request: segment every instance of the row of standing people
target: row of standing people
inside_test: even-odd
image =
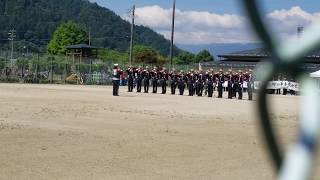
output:
[[[145,68],[140,67],[138,68],[130,67],[124,72],[127,79],[128,85],[128,91],[133,93],[135,86],[138,93],[144,92],[145,93],[149,93],[149,91],[153,93],[158,93],[158,89],[160,86],[162,94],[166,94],[168,85],[170,85],[170,93],[173,95],[177,94],[182,95],[186,94],[185,93],[186,88],[189,96],[204,96],[213,97],[214,92],[217,88],[218,94],[218,98],[223,98],[224,85],[227,84],[226,90],[228,91],[228,98],[230,99],[235,98],[238,94],[238,99],[243,99],[243,83],[247,81],[248,87],[248,94],[249,100],[252,100],[253,86],[253,80],[251,72],[244,73],[240,71],[237,73],[231,71],[225,72],[221,70],[215,73],[213,70],[203,71],[196,71],[192,70],[186,73],[182,71],[178,72],[174,70],[169,72],[165,69],[161,69],[155,68],[151,69],[147,67]],[[178,92],[175,91],[178,89]]]

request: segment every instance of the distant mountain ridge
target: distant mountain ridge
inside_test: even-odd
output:
[[[27,45],[29,49],[36,49],[38,48],[44,51],[47,44],[57,26],[66,21],[73,21],[81,24],[89,30],[91,28],[92,44],[96,46],[109,48],[123,52],[128,49],[130,40],[130,23],[124,20],[112,11],[95,3],[92,3],[87,0],[0,0],[0,46],[8,46],[8,34],[9,30],[14,28],[16,31],[16,39],[21,43]],[[151,46],[165,56],[169,55],[170,43],[164,36],[157,33],[148,27],[140,26],[136,26],[134,35],[136,44]],[[175,47],[175,53],[181,52],[181,50]]]
[[[259,43],[249,43],[245,44],[237,43],[226,44],[220,43],[212,43],[214,44],[196,45],[182,45],[178,44],[177,46],[182,49],[193,53],[199,53],[201,50],[206,49],[216,57],[223,54],[228,53],[236,52],[246,50],[258,48],[263,46]]]

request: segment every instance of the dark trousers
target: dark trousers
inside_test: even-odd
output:
[[[149,91],[149,79],[144,79],[144,93],[148,93]]]
[[[238,85],[238,95],[239,95],[238,99],[241,100],[243,97],[243,89],[241,85]]]
[[[119,94],[119,90],[120,80],[113,80],[113,96],[118,96]]]
[[[128,92],[133,92],[134,83],[134,79],[133,78],[129,78],[128,81]]]
[[[203,94],[204,86],[202,85],[200,85],[200,89],[199,96],[202,96]]]
[[[157,89],[158,85],[157,79],[153,79],[152,81],[153,93],[157,93]]]
[[[232,96],[236,98],[237,90],[238,92],[238,84],[235,83],[232,90]]]
[[[174,95],[175,95],[176,87],[176,83],[171,83],[171,94]]]
[[[200,86],[201,85],[197,84],[195,86],[195,91],[196,95],[199,95],[200,93]]]
[[[213,85],[208,85],[208,97],[213,97]]]
[[[193,84],[188,84],[189,96],[193,96],[194,94],[194,88]]]
[[[228,98],[231,99],[233,98],[233,91],[232,84],[231,84],[229,85],[228,86]]]
[[[166,86],[167,88],[166,80],[161,80],[162,94],[166,94]]]
[[[142,83],[142,79],[138,78],[137,81],[137,92],[141,92]]]
[[[179,91],[180,95],[184,95],[185,85],[180,85],[179,87]]]
[[[253,100],[253,89],[252,88],[248,88],[248,98],[249,100]]]
[[[223,89],[222,85],[219,85],[218,88],[218,98],[222,98],[223,96]]]
[[[196,93],[198,96],[202,96],[203,94],[203,86],[201,84],[197,84],[196,87]]]

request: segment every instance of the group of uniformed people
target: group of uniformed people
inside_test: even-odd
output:
[[[133,92],[136,85],[136,91],[139,93],[143,92],[148,94],[151,87],[151,93],[158,93],[158,87],[161,87],[161,94],[167,94],[167,86],[170,85],[172,95],[178,94],[183,96],[187,88],[188,92],[188,96],[203,96],[214,97],[214,92],[217,88],[218,94],[218,98],[222,98],[224,90],[228,92],[228,98],[230,99],[238,97],[239,100],[243,98],[244,83],[246,83],[246,90],[248,94],[248,99],[252,101],[253,89],[253,80],[252,71],[246,72],[245,73],[241,71],[237,72],[230,70],[226,72],[219,70],[219,72],[214,72],[213,70],[199,71],[192,70],[186,73],[182,71],[178,72],[174,70],[168,72],[165,68],[159,69],[155,66],[152,70],[148,67],[140,67],[136,68],[132,67],[127,68],[126,71],[122,72],[116,64],[115,66],[113,79],[114,83],[114,95],[118,96],[120,76],[121,73],[125,74],[128,85],[128,92]],[[175,92],[178,88],[179,92]]]

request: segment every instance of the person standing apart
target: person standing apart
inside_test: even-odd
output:
[[[113,79],[112,77],[113,85],[113,96],[119,96],[119,89],[120,83],[120,79],[122,72],[120,69],[118,64],[114,64],[113,73]]]

